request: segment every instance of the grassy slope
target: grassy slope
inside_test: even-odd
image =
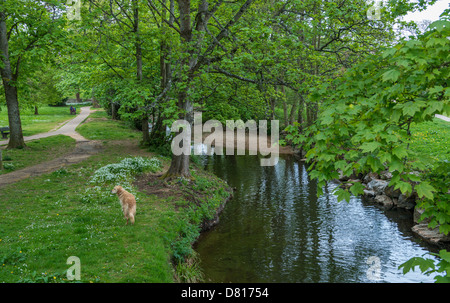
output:
[[[72,255],[81,258],[82,281],[123,282],[171,282],[172,277],[168,254],[168,244],[161,235],[175,232],[165,230],[166,226],[158,223],[171,215],[171,210],[159,206],[157,212],[154,204],[158,202],[150,197],[142,197],[139,204],[136,226],[125,226],[119,204],[82,203],[81,199],[86,187],[86,181],[90,175],[89,168],[95,167],[95,159],[90,159],[88,163],[84,163],[84,169],[77,169],[73,167],[12,185],[2,189],[0,196],[2,209],[0,233],[1,237],[0,260],[4,264],[0,270],[0,282],[38,281],[33,272],[40,278],[48,276],[58,282],[66,278],[63,273],[68,267],[65,263],[67,258]]]
[[[195,203],[187,201],[180,201],[180,197],[161,197],[136,191],[138,209],[135,226],[126,226],[117,198],[112,195],[106,199],[88,202],[84,199],[86,191],[94,186],[88,182],[94,171],[109,163],[116,163],[127,156],[131,156],[135,153],[146,156],[153,156],[149,153],[131,146],[137,146],[136,139],[129,140],[131,131],[115,132],[114,127],[122,128],[121,123],[106,119],[98,112],[95,119],[80,127],[97,134],[104,133],[105,137],[98,138],[104,141],[104,148],[102,152],[80,163],[52,173],[13,184],[0,189],[0,278],[0,282],[66,282],[65,271],[71,266],[66,264],[68,256],[78,256],[81,262],[81,282],[174,282],[175,272],[172,264],[173,256],[189,252],[191,242],[198,233],[198,222],[205,215],[200,211],[193,211]],[[206,175],[200,169],[196,174],[194,167],[193,171],[197,176],[197,181],[187,184],[183,182],[184,191],[202,192],[208,203],[212,203],[209,212],[217,207],[218,201],[223,201],[228,194],[223,190],[225,184],[213,176]],[[116,134],[115,139],[129,138],[127,141],[115,143],[107,139],[112,133]],[[99,187],[104,195],[108,195],[112,186]],[[190,276],[189,268],[179,275]]]
[[[70,106],[54,107],[47,106],[39,107],[39,115],[34,115],[34,109],[22,109],[20,114],[22,123],[23,135],[28,136],[40,133],[47,132],[55,128],[60,124],[75,117],[74,115],[70,115]],[[5,106],[2,106],[0,113],[0,127],[8,126],[8,121],[7,110]],[[80,112],[77,110],[77,114]]]
[[[104,110],[98,110],[90,114],[88,119],[90,123],[84,123],[78,126],[76,130],[83,136],[88,139],[93,140],[114,140],[133,139],[137,139],[141,138],[141,134],[139,131],[130,129],[126,122],[122,121],[114,121],[109,118]]]
[[[416,124],[411,127],[412,138],[412,142],[410,146],[411,149],[421,155],[427,163],[431,165],[437,161],[450,160],[450,122],[447,122],[440,119],[434,118],[433,121]]]

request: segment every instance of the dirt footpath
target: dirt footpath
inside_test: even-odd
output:
[[[90,113],[90,107],[82,107],[79,115],[66,123],[60,128],[54,131],[49,132],[26,137],[23,140],[28,141],[43,138],[56,135],[66,135],[76,139],[76,144],[75,149],[70,153],[49,161],[15,171],[6,174],[0,175],[0,187],[20,181],[28,178],[55,171],[67,165],[78,163],[86,159],[92,155],[100,151],[101,147],[101,143],[96,141],[91,141],[85,138],[75,131],[76,127],[88,117]],[[0,141],[0,145],[8,144],[8,140]]]

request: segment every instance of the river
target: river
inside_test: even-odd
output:
[[[341,283],[366,282],[434,282],[434,278],[421,274],[418,269],[405,275],[398,269],[399,265],[413,257],[421,256],[433,250],[411,234],[412,212],[400,210],[383,211],[372,204],[364,202],[361,198],[353,197],[349,203],[339,202],[331,192],[336,185],[330,183],[325,189],[326,195],[316,198],[316,184],[308,178],[307,166],[290,155],[282,155],[277,165],[272,167],[261,167],[258,156],[202,156],[203,166],[228,182],[230,186],[235,187],[234,197],[228,202],[220,217],[220,223],[211,230],[202,234],[195,247],[200,256],[202,268],[206,282],[235,282],[239,283],[254,282],[337,282]]]

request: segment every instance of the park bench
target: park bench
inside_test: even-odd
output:
[[[1,127],[0,130],[3,139],[7,139],[7,135],[11,132],[10,131],[9,127]]]

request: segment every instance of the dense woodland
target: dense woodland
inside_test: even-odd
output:
[[[7,106],[10,131],[9,148],[24,147],[19,110],[25,107],[35,107],[37,113],[41,104],[57,104],[67,97],[93,100],[105,108],[114,119],[129,120],[142,132],[142,144],[152,146],[171,146],[165,130],[176,118],[192,121],[194,111],[202,111],[204,120],[244,120],[277,119],[286,131],[284,142],[302,150],[311,164],[311,177],[318,180],[319,188],[329,180],[337,177],[340,170],[345,176],[369,171],[378,172],[387,169],[393,173],[392,185],[404,193],[417,192],[428,208],[428,215],[435,217],[445,233],[450,231],[450,218],[447,189],[449,184],[442,181],[442,174],[449,174],[446,168],[433,168],[438,177],[418,176],[408,172],[429,169],[409,149],[410,126],[414,123],[431,120],[435,114],[449,114],[450,26],[448,11],[439,20],[426,27],[400,21],[400,17],[414,10],[422,10],[435,1],[389,0],[379,7],[380,18],[370,18],[367,13],[376,4],[362,0],[336,0],[330,1],[308,0],[234,0],[89,0],[74,2],[72,6],[56,1],[0,1],[0,48],[2,53],[1,72],[3,83],[2,97]],[[172,156],[172,164],[166,176],[189,176],[189,155]],[[351,194],[362,194],[362,185],[356,182],[351,188],[338,190],[339,199],[348,199]],[[443,203],[435,203],[435,196],[446,196]]]

